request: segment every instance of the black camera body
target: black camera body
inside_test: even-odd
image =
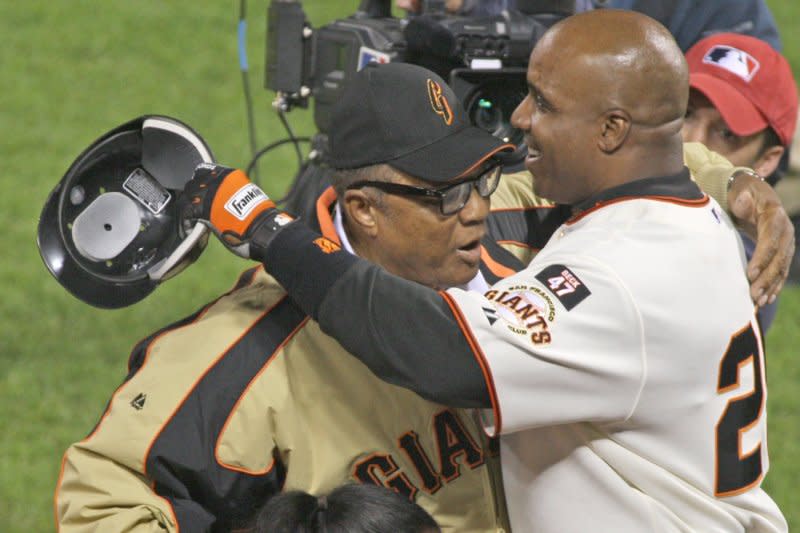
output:
[[[310,81],[314,98],[314,116],[315,124],[320,132],[327,133],[331,127],[330,120],[332,109],[350,80],[356,72],[372,61],[383,63],[400,61],[405,62],[403,31],[400,20],[395,18],[350,18],[335,21],[318,29],[315,33],[315,44],[312,59],[314,68],[310,77]]]
[[[432,8],[408,19],[391,17],[391,0],[363,0],[357,12],[347,18],[334,21],[315,30],[309,24],[299,2],[272,0],[268,12],[266,87],[277,92],[285,109],[295,106],[306,107],[313,96],[315,125],[323,135],[332,127],[330,120],[332,108],[353,75],[371,61],[414,63],[433,70],[447,81],[461,101],[474,124],[509,142],[521,144],[521,135],[510,126],[510,115],[526,94],[525,70],[532,47],[548,27],[574,11],[574,1],[518,0],[518,9],[504,11],[497,15],[476,18],[446,15],[442,7]]]
[[[313,97],[315,124],[319,131],[311,140],[313,150],[298,172],[280,203],[282,208],[302,218],[314,220],[317,198],[330,183],[331,169],[324,164],[327,147],[327,134],[335,125],[331,124],[332,109],[353,76],[370,61],[412,63],[428,68],[446,80],[464,106],[473,124],[519,147],[505,162],[507,170],[520,170],[526,152],[522,132],[512,127],[510,121],[512,113],[527,93],[526,73],[528,58],[534,45],[550,25],[575,12],[575,0],[516,0],[516,9],[485,17],[464,17],[445,14],[443,0],[422,0],[422,13],[405,19],[391,17],[391,0],[363,0],[355,14],[315,29],[311,28],[299,2],[292,0],[272,0],[268,12],[266,87],[278,93],[274,104],[282,113],[295,106],[307,107]]]

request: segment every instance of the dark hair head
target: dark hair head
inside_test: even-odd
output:
[[[338,198],[343,198],[348,186],[355,182],[364,180],[373,181],[390,182],[397,172],[386,164],[376,164],[352,169],[345,169],[335,170],[331,178],[331,183],[336,192]]]
[[[435,521],[424,509],[386,488],[365,484],[354,484],[339,487],[326,496],[316,497],[301,491],[294,491],[277,494],[269,500],[258,514],[253,533],[438,533],[440,529]]]

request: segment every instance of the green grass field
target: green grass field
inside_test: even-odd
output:
[[[63,450],[91,430],[112,391],[124,377],[129,348],[144,335],[187,314],[229,287],[245,265],[212,241],[199,262],[138,305],[119,311],[96,310],[73,298],[49,275],[38,255],[35,241],[38,216],[48,194],[80,151],[107,129],[141,114],[160,113],[183,119],[204,136],[220,162],[243,166],[250,160],[244,101],[238,64],[236,33],[239,2],[195,2],[187,0],[122,2],[32,0],[0,3],[0,69],[0,156],[0,221],[3,257],[0,266],[0,426],[0,532],[40,532],[53,530],[52,494]],[[770,395],[769,409],[771,470],[765,484],[793,525],[800,528],[800,510],[795,506],[800,476],[800,400],[795,392],[800,376],[797,348],[800,344],[800,286],[785,290],[777,322],[768,336]],[[286,136],[270,106],[272,94],[262,88],[267,1],[248,2],[248,49],[254,105],[261,145]],[[297,169],[292,149],[286,146],[265,157],[260,167],[261,183],[268,193],[279,196]],[[783,31],[786,51],[797,73],[800,69],[800,8],[795,0],[768,0]],[[315,27],[354,11],[357,1],[304,1]],[[314,132],[309,111],[297,110],[288,117],[298,135]]]

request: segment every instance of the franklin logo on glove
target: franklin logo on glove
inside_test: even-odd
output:
[[[277,231],[295,221],[292,216],[277,209],[275,204],[259,186],[251,182],[242,170],[216,165],[200,164],[195,170],[192,179],[187,182],[179,199],[180,204],[181,224],[185,227],[190,227],[199,221],[211,229],[232,252],[242,257],[259,260],[268,243]]]
[[[232,214],[239,220],[245,220],[250,213],[262,202],[269,200],[268,196],[255,184],[249,183],[237,191],[225,204],[225,209]]]

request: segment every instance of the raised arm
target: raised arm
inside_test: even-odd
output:
[[[411,389],[427,399],[457,407],[489,407],[490,399],[476,350],[462,319],[447,294],[389,274],[380,267],[341,250],[339,245],[313,231],[304,224],[297,223],[275,208],[275,204],[239,170],[219,166],[198,168],[184,192],[183,220],[205,222],[228,248],[238,255],[261,261],[307,315],[318,321],[324,332],[330,333],[383,380]],[[249,198],[245,215],[236,217],[238,210],[226,207],[245,196]],[[268,255],[266,249],[275,243],[283,252]],[[338,307],[336,302],[346,303],[346,311]]]

